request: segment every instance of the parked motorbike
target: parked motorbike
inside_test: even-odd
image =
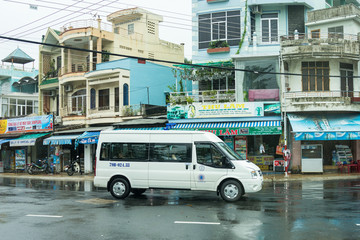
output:
[[[45,172],[47,175],[51,170],[48,163],[47,159],[43,159],[45,160],[39,160],[35,163],[33,162],[29,165],[27,167],[27,172],[31,175],[35,173]]]
[[[80,164],[80,159],[78,155],[77,158],[75,161],[71,161],[70,165],[65,167],[65,170],[69,176],[71,176],[75,173],[79,173],[82,174],[81,168],[79,162]]]

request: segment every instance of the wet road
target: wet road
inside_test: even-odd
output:
[[[360,180],[312,181],[271,183],[267,183],[261,192],[247,195],[237,203],[226,203],[213,193],[182,191],[148,191],[141,197],[131,196],[124,200],[114,200],[107,191],[95,189],[91,181],[63,182],[29,179],[0,178],[0,240],[17,239],[152,239],[314,239],[360,239]]]

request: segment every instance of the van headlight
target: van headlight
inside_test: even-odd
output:
[[[257,178],[257,174],[255,170],[254,170],[252,171],[251,172],[251,177],[253,178]]]

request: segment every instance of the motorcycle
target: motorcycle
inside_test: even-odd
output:
[[[27,166],[27,172],[31,175],[35,173],[45,172],[47,175],[50,171],[51,173],[51,170],[48,163],[47,159],[43,159],[45,160],[38,160],[37,163],[32,162],[32,163]]]
[[[65,170],[69,176],[71,176],[75,173],[80,173],[82,176],[82,173],[81,168],[79,163],[80,161],[79,157],[78,155],[76,161],[71,161],[70,165],[65,167]]]

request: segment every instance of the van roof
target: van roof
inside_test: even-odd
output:
[[[185,134],[183,133],[190,134],[208,134],[208,132],[201,131],[187,130],[127,130],[117,129],[115,130],[105,130],[101,131],[101,133],[110,134],[119,134],[121,131],[121,133],[136,134],[142,133],[159,134]]]

